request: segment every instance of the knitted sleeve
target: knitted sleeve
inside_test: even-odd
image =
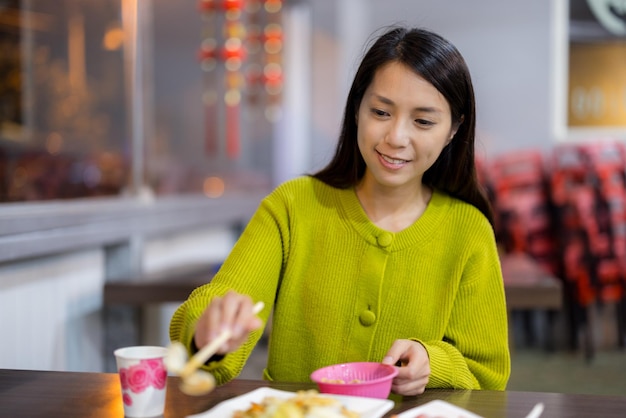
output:
[[[259,316],[265,324],[273,306],[283,263],[283,257],[289,247],[289,229],[287,211],[280,199],[276,199],[276,193],[265,198],[249,222],[227,258],[211,282],[195,289],[185,302],[176,310],[170,322],[169,332],[171,341],[180,341],[186,346],[190,355],[195,329],[195,324],[214,296],[221,296],[231,289],[243,294],[249,294],[255,302],[264,301],[265,307]],[[260,329],[251,334],[250,338],[236,351],[228,354],[220,361],[209,363],[204,369],[211,372],[215,377],[218,384],[226,383],[239,375],[254,347],[264,332]]]
[[[501,268],[493,234],[490,228],[481,233],[481,245],[469,255],[464,265],[464,269],[443,341],[421,341],[427,349],[430,358],[431,372],[428,387],[466,389],[505,390],[510,373],[510,362],[507,315]]]

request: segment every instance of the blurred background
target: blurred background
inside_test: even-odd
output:
[[[368,42],[385,27],[396,24],[424,27],[436,31],[454,43],[464,56],[472,73],[477,100],[477,161],[480,178],[497,212],[496,231],[507,279],[530,292],[526,302],[509,306],[513,368],[510,389],[625,394],[626,244],[626,6],[619,0],[528,0],[523,2],[440,0],[69,0],[0,0],[0,311],[5,342],[0,347],[0,368],[113,372],[112,349],[129,343],[166,344],[169,319],[189,284],[209,280],[263,196],[282,181],[323,167],[334,151],[349,84]],[[243,375],[255,377],[264,360],[263,343]],[[556,302],[542,303],[548,287],[557,294]]]

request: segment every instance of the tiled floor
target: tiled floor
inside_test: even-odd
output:
[[[565,352],[550,353],[540,350],[521,350],[514,353],[512,359],[512,372],[508,387],[508,390],[593,394],[626,396],[626,351],[614,349],[598,351],[591,362],[587,362],[582,354]]]

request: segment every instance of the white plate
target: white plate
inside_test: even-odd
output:
[[[446,418],[483,418],[463,408],[461,408],[441,400],[434,400],[418,407],[412,408],[397,415],[397,418],[416,418],[418,415],[423,414],[427,417]]]
[[[249,392],[222,402],[209,410],[202,413],[188,416],[187,418],[230,418],[236,410],[244,410],[250,407],[252,402],[261,402],[266,396],[273,396],[283,398],[287,398],[295,396],[295,392],[283,391],[265,387],[262,387]],[[353,411],[360,413],[362,418],[381,418],[388,411],[394,407],[394,402],[387,399],[379,399],[338,395],[320,394],[320,396],[338,399],[347,408]]]

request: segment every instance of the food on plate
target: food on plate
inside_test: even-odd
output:
[[[462,415],[453,415],[455,416],[449,415],[441,415],[439,414],[433,415],[425,413],[418,413],[418,414],[410,418],[464,418],[464,416]],[[398,415],[392,415],[391,418],[398,418]]]
[[[272,396],[267,396],[259,402],[253,402],[249,409],[236,411],[232,418],[360,418],[359,414],[349,410],[337,399],[331,397],[321,396],[316,390],[310,390],[306,391],[299,391],[292,397],[284,398]]]
[[[413,418],[446,418],[448,417],[440,416],[432,416],[427,414],[421,413],[417,415]],[[397,418],[397,415],[392,415],[392,417],[390,418]]]

